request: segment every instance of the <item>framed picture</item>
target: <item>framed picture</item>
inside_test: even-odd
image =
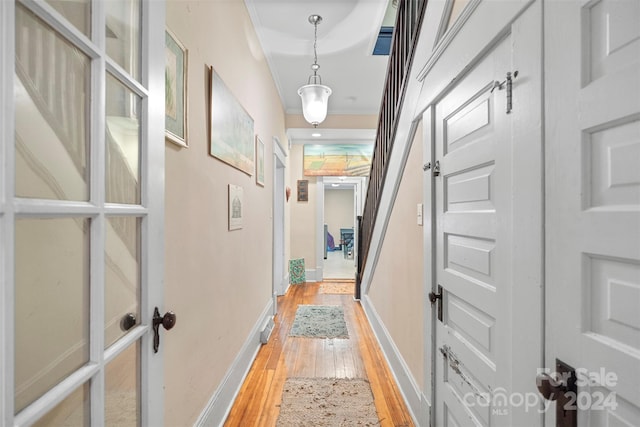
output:
[[[166,139],[182,147],[188,147],[187,130],[187,85],[188,63],[188,51],[171,31],[167,29],[165,33],[165,131]]]
[[[304,176],[368,176],[370,172],[371,164],[373,153],[373,144],[333,144],[329,145],[304,145],[303,150],[303,171]]]
[[[308,180],[298,180],[297,183],[297,201],[301,201],[306,202],[308,201]]]
[[[255,169],[255,148],[254,121],[242,106],[212,67],[210,67],[210,151],[211,155],[251,176]]]
[[[243,188],[235,185],[229,184],[228,200],[229,216],[229,230],[234,230],[241,229],[243,225]]]
[[[256,137],[256,183],[261,186],[265,186],[265,145],[257,135]]]

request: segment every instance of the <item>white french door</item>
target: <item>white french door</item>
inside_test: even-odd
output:
[[[545,44],[546,104],[547,209],[546,228],[547,265],[546,327],[547,333],[546,362],[550,372],[556,371],[556,359],[577,370],[577,390],[567,405],[577,413],[577,426],[640,426],[640,0],[548,1],[545,10],[546,39]],[[553,412],[548,415],[553,424]]]
[[[537,2],[530,6],[486,52],[433,107],[434,158],[432,166],[434,201],[435,277],[433,293],[435,332],[435,391],[434,400],[435,426],[491,426],[538,425],[541,420],[534,377],[542,362],[542,299],[541,278],[542,192],[541,87],[540,59],[541,5]]]
[[[45,425],[162,425],[162,347],[155,353],[152,320],[155,307],[163,308],[164,74],[164,2],[131,0],[96,1],[21,0],[0,2],[2,49],[0,65],[1,126],[0,175],[0,314],[0,426]]]

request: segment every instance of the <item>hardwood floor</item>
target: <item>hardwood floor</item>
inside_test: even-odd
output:
[[[370,383],[381,426],[410,426],[414,425],[360,304],[347,294],[324,294],[319,291],[321,283],[308,283],[291,286],[286,295],[278,299],[279,309],[271,339],[261,348],[226,421],[224,426],[266,426],[271,427],[276,425],[284,382],[290,377],[366,378]],[[319,339],[288,336],[298,304],[343,305],[350,339]]]

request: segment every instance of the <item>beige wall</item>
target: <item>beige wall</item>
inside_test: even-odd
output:
[[[336,246],[339,244],[340,236],[340,228],[349,228],[354,227],[354,193],[353,189],[325,189],[325,198],[324,223],[327,224],[329,232],[334,238]]]
[[[289,202],[291,215],[291,259],[305,258],[305,269],[315,269],[316,263],[316,245],[317,185],[316,177],[306,176],[303,175],[303,145],[293,145],[291,150],[290,159],[290,179],[292,191]],[[308,180],[308,202],[297,202],[297,180]]]
[[[272,282],[272,246],[273,136],[278,136],[286,149],[285,115],[269,70],[244,4],[241,0],[225,1],[173,1],[167,1],[167,25],[189,50],[189,124],[189,149],[182,149],[170,143],[166,144],[166,212],[165,307],[177,313],[177,326],[164,337],[165,354],[165,402],[165,422],[167,426],[192,425],[218,387],[271,298]],[[255,179],[210,156],[207,135],[207,65],[211,65],[254,120],[256,133],[266,145],[265,187],[256,186]],[[227,194],[229,183],[244,188],[244,224],[242,230],[228,231]]]
[[[368,295],[374,307],[410,370],[418,386],[424,391],[423,367],[424,361],[424,336],[430,335],[423,330],[424,301],[423,280],[423,227],[417,224],[417,204],[422,202],[422,183],[423,179],[422,162],[422,127],[420,126],[416,133],[387,229],[378,263],[372,278]]]

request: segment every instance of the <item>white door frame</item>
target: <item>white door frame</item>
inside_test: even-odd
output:
[[[316,255],[314,273],[311,278],[308,269],[306,275],[307,281],[322,281],[324,276],[323,268],[324,270],[324,199],[325,201],[324,187],[325,177],[319,175],[316,179]]]
[[[322,281],[324,277],[324,234],[325,196],[325,186],[333,183],[353,185],[354,194],[354,245],[353,260],[355,265],[357,258],[358,237],[357,232],[357,216],[362,214],[363,192],[366,188],[365,185],[368,180],[364,177],[317,177],[316,222],[317,239],[316,274],[317,281]]]
[[[0,426],[29,425],[44,415],[81,385],[91,380],[91,425],[104,426],[104,366],[132,342],[141,339],[140,359],[141,367],[141,425],[163,425],[163,368],[162,345],[158,353],[152,353],[152,318],[155,307],[163,308],[164,282],[164,89],[164,39],[165,5],[163,1],[142,1],[141,52],[146,53],[141,62],[141,82],[132,84],[133,91],[142,97],[140,121],[141,145],[140,149],[142,190],[141,205],[105,206],[104,170],[105,158],[105,86],[106,70],[121,77],[124,71],[103,56],[105,41],[104,31],[105,13],[102,3],[94,1],[92,9],[93,36],[90,40],[75,28],[58,20],[56,11],[44,2],[23,2],[54,29],[82,48],[91,59],[91,106],[90,110],[91,158],[90,198],[88,202],[62,202],[15,198],[15,108],[14,104],[15,34],[15,1],[1,1],[0,6],[1,50],[0,65],[0,224],[0,344]],[[15,322],[15,218],[30,216],[54,218],[82,217],[91,219],[90,340],[90,361],[48,391],[18,414],[14,416]],[[104,251],[106,214],[141,217],[142,251],[140,255],[141,272],[140,323],[126,336],[105,351],[104,346]]]
[[[14,352],[13,348],[14,336],[14,302],[15,296],[14,285],[14,253],[4,248],[14,247],[14,236],[13,223],[14,219],[13,204],[8,202],[13,195],[15,186],[14,174],[0,173],[0,315],[0,426],[12,426],[14,409]],[[15,4],[11,1],[1,1],[0,6],[0,171],[14,170],[15,156],[14,142],[15,138],[14,85],[15,29]]]
[[[273,136],[273,208],[272,212],[273,224],[273,263],[272,270],[273,274],[272,283],[272,293],[274,301],[274,310],[273,314],[277,314],[277,296],[282,295],[286,292],[286,288],[285,261],[285,193],[286,153],[281,146],[278,138]]]

